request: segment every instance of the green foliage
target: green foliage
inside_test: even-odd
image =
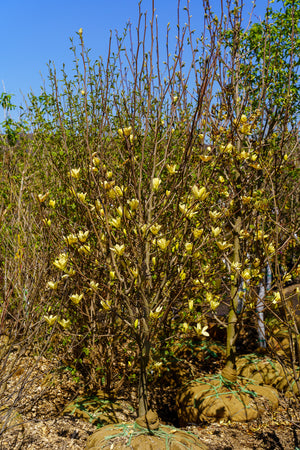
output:
[[[284,2],[280,10],[267,8],[266,14],[262,23],[254,23],[243,36],[243,46],[241,52],[241,80],[249,89],[249,94],[253,102],[253,108],[259,107],[264,103],[268,116],[269,128],[275,123],[286,122],[288,114],[289,124],[295,126],[299,117],[300,99],[300,75],[299,70],[300,36],[300,1],[289,0]]]

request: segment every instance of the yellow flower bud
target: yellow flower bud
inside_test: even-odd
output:
[[[158,190],[161,183],[161,179],[157,178],[153,178],[152,181],[152,187],[153,191],[157,191]]]

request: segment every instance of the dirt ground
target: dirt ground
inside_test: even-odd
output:
[[[119,397],[115,400],[110,399],[101,392],[86,397],[83,390],[68,372],[53,370],[49,366],[49,361],[44,358],[33,359],[27,356],[22,359],[22,364],[14,362],[16,370],[12,371],[0,390],[0,444],[0,450],[25,449],[31,450],[46,449],[58,450],[69,449],[84,449],[88,438],[100,425],[115,422],[135,420],[134,397]],[[296,398],[281,395],[279,408],[272,412],[267,405],[262,404],[263,414],[258,420],[250,423],[220,423],[196,425],[192,424],[184,429],[197,435],[208,448],[214,450],[227,450],[274,449],[294,450],[300,448],[300,405]],[[162,424],[178,425],[174,419],[174,405],[171,394],[158,401],[157,408]]]

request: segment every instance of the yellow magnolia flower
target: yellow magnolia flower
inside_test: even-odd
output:
[[[115,272],[114,271],[110,271],[109,273],[109,277],[112,282],[115,278]]]
[[[75,234],[72,234],[68,235],[68,236],[64,238],[64,241],[69,245],[73,245],[73,244],[78,242],[78,239],[76,235]]]
[[[58,323],[65,329],[69,327],[71,323],[70,320],[60,319],[62,320],[58,320]]]
[[[201,132],[198,136],[199,140],[202,141],[204,140],[204,134],[202,133]]]
[[[169,197],[171,193],[171,191],[170,190],[166,190],[166,192],[165,192],[167,197]]]
[[[247,123],[247,119],[248,120],[246,115],[244,114],[242,114],[240,120],[240,121],[242,124]]]
[[[268,238],[269,236],[268,234],[264,234],[263,230],[258,230],[255,237],[256,240],[262,240]]]
[[[186,279],[186,272],[183,270],[181,270],[179,274],[180,279],[183,281]]]
[[[79,179],[81,169],[80,168],[74,169],[76,168],[72,169],[71,168],[70,175],[71,177],[75,179]]]
[[[137,318],[134,323],[134,328],[137,329],[138,327],[139,322]]]
[[[133,211],[137,209],[139,204],[139,200],[135,198],[134,198],[130,200],[127,200],[127,202],[129,205],[131,209],[132,211],[133,209]]]
[[[118,129],[118,133],[120,137],[125,137],[123,136],[129,137],[132,132],[132,128],[130,125],[129,127],[123,128]]]
[[[151,309],[150,313],[150,317],[154,319],[155,319],[159,318],[162,314],[161,313],[163,308],[161,307],[163,306],[160,306],[156,308],[154,312]]]
[[[268,246],[268,252],[273,253],[275,252],[275,248],[273,244],[274,243],[270,243]]]
[[[49,200],[49,206],[53,208],[55,208],[56,202],[55,200]]]
[[[232,269],[236,271],[239,271],[241,269],[242,265],[241,263],[237,262],[233,262],[231,265]]]
[[[157,244],[162,251],[166,250],[168,246],[170,241],[169,241],[164,238],[161,238],[157,240]]]
[[[113,188],[115,184],[115,181],[110,181],[110,182],[106,180],[104,180],[104,183],[103,181],[102,185],[105,190],[109,190]]]
[[[114,199],[115,198],[122,197],[123,195],[123,189],[121,187],[117,186],[113,187],[115,188],[109,190],[109,197]]]
[[[66,278],[74,276],[76,273],[76,271],[74,269],[70,268],[69,270],[67,269],[64,270],[65,274],[61,277],[63,278]]]
[[[209,213],[210,217],[214,220],[216,220],[222,216],[222,213],[217,211],[209,211]]]
[[[249,158],[249,153],[245,151],[242,151],[238,156],[239,159],[241,159],[245,160]]]
[[[243,239],[250,237],[250,233],[246,230],[242,229],[239,233],[240,238]]]
[[[202,235],[204,230],[202,229],[194,228],[192,231],[195,239],[200,238]]]
[[[68,260],[68,255],[64,253],[61,253],[58,258],[53,262],[54,266],[61,270],[64,270],[66,267]]]
[[[207,292],[206,294],[206,298],[207,302],[209,302],[210,303],[213,299],[213,294],[211,292]]]
[[[128,219],[132,218],[131,217],[130,213],[126,207],[119,206],[117,209],[117,212],[120,217],[124,216],[123,215]]]
[[[166,167],[170,175],[172,175],[176,173],[177,173],[176,166],[176,164],[172,164],[172,165],[167,164]]]
[[[152,234],[157,235],[160,230],[162,227],[162,226],[158,224],[155,224],[150,227],[150,232],[151,230]]]
[[[95,282],[96,281],[91,280],[89,284],[90,284],[90,289],[93,291],[97,291],[99,286],[99,283]]]
[[[200,155],[199,157],[203,162],[207,162],[211,160],[212,158],[212,156],[210,155]]]
[[[53,315],[48,316],[44,315],[44,318],[47,323],[51,326],[53,326],[53,325],[57,319],[57,316],[53,316]]]
[[[246,135],[251,135],[251,124],[246,124],[248,123],[244,124],[240,127],[240,132]]]
[[[260,170],[261,168],[261,167],[259,163],[254,163],[256,164],[250,164],[250,166],[257,170]]]
[[[84,203],[86,201],[86,197],[87,193],[77,193],[77,197],[78,197],[80,201]]]
[[[225,146],[224,151],[227,153],[231,153],[234,148],[233,144],[231,142],[229,143]]]
[[[212,233],[214,237],[217,237],[221,232],[222,231],[220,227],[215,227],[217,228],[211,227]]]
[[[81,301],[83,297],[83,293],[79,294],[74,294],[70,296],[69,297],[72,302],[76,305],[78,305],[80,301]]]
[[[225,241],[221,242],[222,241],[217,241],[216,243],[220,250],[222,250],[222,251],[227,249],[233,246],[232,245],[232,244],[229,243]]]
[[[152,187],[153,191],[157,191],[158,190],[161,183],[161,179],[157,178],[153,178],[152,181]]]
[[[214,312],[220,304],[220,302],[216,299],[212,299],[210,302],[210,307]]]
[[[81,255],[85,254],[86,255],[90,253],[91,251],[90,245],[86,244],[87,245],[80,246],[78,250],[78,251]]]
[[[154,267],[156,264],[156,258],[154,255],[152,258],[152,263]]]
[[[99,167],[100,163],[100,158],[96,156],[94,156],[92,160],[93,163],[96,168]]]
[[[57,290],[58,286],[58,282],[50,281],[47,283],[47,287],[53,290]]]
[[[51,224],[51,219],[45,219],[47,218],[44,219],[41,221],[45,224],[43,225],[50,226]]]
[[[178,96],[176,95],[174,96],[173,97],[173,103],[176,103],[178,99]]]
[[[196,332],[198,335],[202,335],[208,337],[209,335],[210,334],[206,331],[208,328],[208,326],[204,326],[203,329],[200,323],[197,323],[197,326],[195,327],[194,328]]]
[[[113,218],[109,220],[109,224],[114,227],[118,229],[120,228],[121,224],[121,217],[116,217],[118,218]]]
[[[83,30],[81,27],[78,31],[78,33],[81,37],[82,36]]]
[[[139,277],[138,276],[138,269],[136,268],[130,268],[130,271],[134,277],[135,278]]]
[[[46,194],[38,194],[38,199],[40,203],[42,203],[46,200],[49,195],[49,192],[44,193]]]
[[[188,301],[188,306],[189,310],[193,310],[194,304],[193,300],[192,299]]]
[[[279,301],[280,303],[281,297],[279,292],[274,292],[272,302],[273,304],[277,304]]]
[[[200,188],[200,189],[195,185],[191,188],[192,192],[192,193],[195,199],[202,201],[206,199],[208,195],[207,191],[205,187]]]
[[[183,330],[183,332],[185,332],[186,333],[189,327],[188,323],[185,322],[181,324],[181,326]]]
[[[251,202],[252,198],[251,196],[242,196],[241,199],[242,203],[245,204],[249,204]]]
[[[82,243],[86,241],[88,237],[89,233],[88,229],[86,232],[79,231],[78,236],[79,239]]]
[[[251,273],[250,269],[245,269],[241,274],[242,278],[246,281],[250,280],[251,278]]]
[[[101,304],[103,308],[103,309],[107,310],[110,310],[111,308],[111,303],[112,303],[110,299],[110,301],[108,300],[105,301],[101,300]]]
[[[222,184],[223,182],[224,184],[225,180],[223,176],[219,176],[219,180]]]
[[[191,253],[193,249],[193,243],[188,242],[186,243],[185,244],[185,248],[186,252]]]
[[[283,278],[283,282],[285,283],[291,281],[292,277],[290,273],[289,274],[285,274]]]
[[[197,206],[193,208],[192,209],[188,208],[186,204],[180,203],[179,206],[180,211],[189,219],[192,219],[197,213]]]
[[[145,224],[140,227],[140,228],[144,236],[145,232],[146,234],[147,228],[147,224]]]
[[[114,247],[110,248],[116,255],[121,256],[124,254],[125,250],[125,246],[123,243],[122,245],[116,244]]]

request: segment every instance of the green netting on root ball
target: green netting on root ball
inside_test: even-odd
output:
[[[87,445],[86,450],[103,449],[113,448],[117,450],[136,449],[151,450],[149,449],[166,450],[207,450],[207,446],[200,442],[197,436],[191,433],[177,429],[173,427],[158,424],[158,427],[150,430],[136,423],[125,423],[106,426],[92,435],[89,439]]]
[[[241,422],[250,421],[256,419],[261,412],[259,405],[258,398],[262,397],[267,400],[273,409],[278,408],[278,393],[273,387],[260,385],[253,380],[244,377],[240,377],[233,382],[224,370],[222,373],[195,380],[187,384],[177,396],[176,402],[178,417],[181,425],[186,425],[190,423],[198,424],[204,422],[223,422],[232,421]]]
[[[284,367],[277,361],[267,358],[260,359],[256,355],[252,354],[239,358],[237,361],[237,371],[238,375],[254,380],[258,384],[271,385],[278,390],[282,392],[288,392],[298,394],[299,392],[292,368],[285,365]],[[296,370],[297,376],[299,378],[299,370]]]

